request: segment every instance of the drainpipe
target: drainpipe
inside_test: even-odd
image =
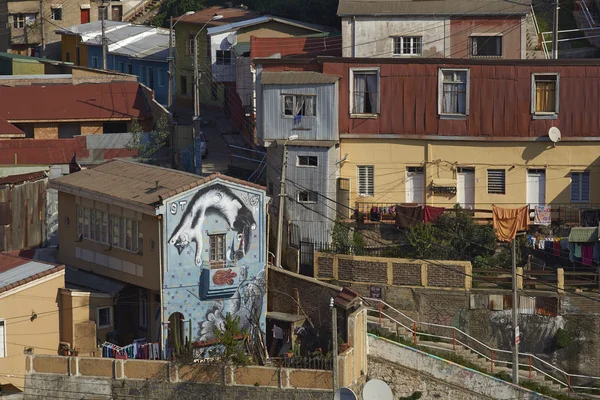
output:
[[[356,18],[354,15],[352,18],[352,56],[353,58],[356,57]]]

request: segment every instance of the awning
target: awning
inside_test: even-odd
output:
[[[571,229],[569,236],[569,242],[580,243],[589,243],[598,241],[598,228],[594,227],[576,227]]]
[[[456,180],[452,179],[434,179],[432,183],[432,191],[435,193],[456,193]]]

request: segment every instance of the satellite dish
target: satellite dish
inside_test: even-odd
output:
[[[351,389],[347,388],[344,387],[337,390],[334,396],[334,400],[357,400],[357,396],[356,395]]]
[[[556,143],[560,141],[561,139],[561,133],[558,127],[551,127],[548,132],[548,135],[550,139],[553,143]]]
[[[368,381],[363,388],[363,400],[393,400],[393,394],[391,389],[386,382],[378,379],[373,379]]]
[[[226,39],[230,45],[235,46],[237,43],[237,36],[235,32],[233,32],[229,34]]]

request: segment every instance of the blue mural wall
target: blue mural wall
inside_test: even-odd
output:
[[[181,313],[186,322],[184,331],[187,337],[189,326],[188,322],[191,318],[192,341],[205,341],[214,339],[214,330],[221,327],[228,313],[240,319],[241,328],[251,331],[259,326],[264,333],[266,321],[266,212],[267,197],[264,191],[223,180],[217,179],[198,189],[170,199],[166,202],[165,221],[165,266],[163,288],[163,319],[166,323],[174,313]],[[210,235],[221,235],[218,244],[213,236],[213,245],[224,251],[222,262],[211,261]],[[168,347],[168,324],[166,324],[163,334],[165,348]]]

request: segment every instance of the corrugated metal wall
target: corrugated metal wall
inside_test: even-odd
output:
[[[262,94],[258,108],[258,114],[262,120],[259,125],[263,132],[259,132],[259,137],[265,140],[287,139],[292,134],[298,134],[300,140],[336,140],[338,136],[337,84],[319,85],[262,85]],[[316,117],[303,117],[300,123],[295,125],[293,117],[283,117],[283,98],[284,94],[299,94],[316,95]]]
[[[9,205],[0,208],[0,210],[9,210],[10,214],[10,218],[2,218],[3,222],[10,222],[4,225],[0,225],[0,251],[8,251],[24,249],[43,245],[46,238],[46,192],[48,179],[43,179],[35,182],[28,182],[16,185],[8,185],[0,186],[0,204],[4,203]]]

